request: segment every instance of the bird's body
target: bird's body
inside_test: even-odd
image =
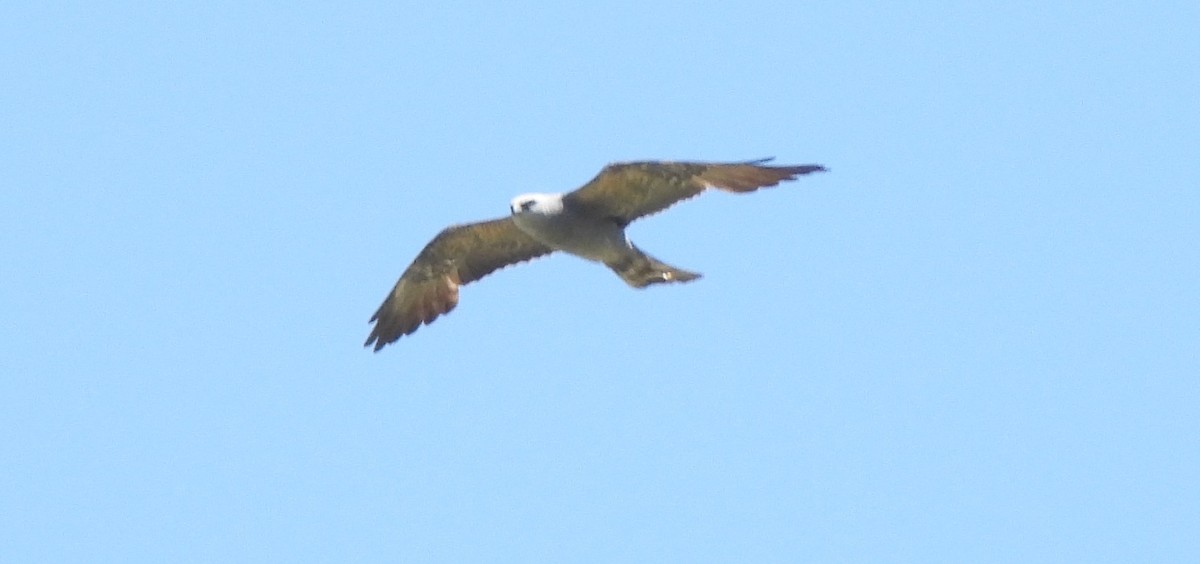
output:
[[[542,243],[555,249],[593,261],[602,262],[618,260],[626,254],[629,246],[623,227],[608,218],[585,215],[562,205],[562,194],[532,194],[515,198],[511,207],[513,221],[520,230]],[[526,202],[533,202],[525,208],[520,207]]]
[[[679,201],[695,196],[711,186],[729,192],[750,192],[802,174],[826,170],[821,165],[767,166],[761,161],[737,163],[692,163],[642,162],[607,165],[590,183],[572,192],[563,194],[524,194],[511,200],[510,217],[446,228],[425,247],[402,276],[371,320],[376,323],[365,345],[377,350],[453,309],[458,303],[458,287],[483,277],[497,269],[557,251],[605,264],[631,286],[639,289],[653,284],[692,281],[701,275],[667,265],[640,250],[628,240],[624,229],[634,220],[662,210]]]
[[[700,278],[699,274],[675,268],[660,262],[646,254],[631,243],[625,233],[625,226],[609,217],[587,214],[565,203],[563,194],[527,194],[514,199],[510,207],[513,221],[519,229],[541,243],[557,251],[562,251],[588,260],[605,264],[631,286],[641,288],[655,283],[672,282],[684,282]]]

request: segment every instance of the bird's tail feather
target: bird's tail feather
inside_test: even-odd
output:
[[[615,272],[629,285],[636,288],[643,288],[653,284],[683,282],[687,282],[700,278],[701,274],[673,267],[662,262],[634,247],[632,253],[620,260],[608,263],[609,267]]]

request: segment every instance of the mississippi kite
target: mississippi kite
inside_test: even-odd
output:
[[[701,274],[670,266],[648,255],[629,242],[624,230],[632,221],[660,211],[711,188],[738,193],[750,192],[807,174],[826,170],[822,165],[772,166],[762,160],[732,163],[670,162],[633,162],[607,165],[595,178],[577,190],[563,194],[523,194],[511,200],[509,217],[448,227],[429,242],[408,267],[370,321],[376,323],[364,345],[378,350],[454,309],[458,302],[458,287],[475,281],[498,269],[558,251],[605,264],[633,288],[643,288],[654,284],[693,281]]]

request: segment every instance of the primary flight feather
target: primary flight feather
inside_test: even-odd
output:
[[[458,287],[475,281],[500,268],[559,251],[605,264],[631,286],[639,289],[653,284],[692,281],[701,275],[664,264],[631,244],[625,234],[625,227],[634,220],[663,210],[680,201],[696,196],[710,187],[743,194],[806,174],[826,170],[822,165],[770,166],[763,160],[734,163],[667,162],[634,162],[607,165],[592,181],[567,194],[524,194],[510,201],[510,216],[482,222],[448,227],[429,242],[405,271],[370,321],[375,324],[364,345],[378,350],[454,309],[458,302]]]

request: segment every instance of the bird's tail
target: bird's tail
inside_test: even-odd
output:
[[[662,262],[643,252],[636,247],[632,247],[630,253],[621,259],[606,264],[624,280],[629,285],[636,288],[643,288],[650,285],[663,283],[686,282],[700,278],[701,274],[673,267]]]

